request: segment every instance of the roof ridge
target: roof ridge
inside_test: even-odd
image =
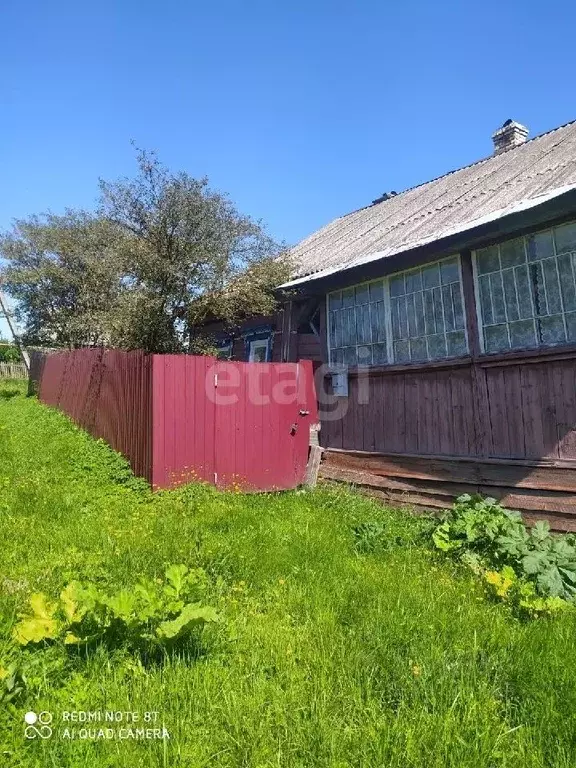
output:
[[[396,199],[406,193],[440,180],[456,173],[490,161],[495,158],[500,157],[504,155],[509,156],[511,153],[521,149],[528,144],[565,128],[576,123],[575,119],[537,135],[499,155],[492,154],[463,166],[444,173],[438,176],[405,189],[388,199],[366,205],[342,215],[334,220],[344,219],[349,216],[372,207],[376,207],[393,199]]]

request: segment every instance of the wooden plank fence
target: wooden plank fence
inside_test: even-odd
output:
[[[28,372],[24,363],[0,362],[0,379],[28,379]]]

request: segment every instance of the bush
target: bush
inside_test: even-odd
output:
[[[15,345],[3,343],[0,343],[0,362],[20,362],[21,358],[20,353],[18,349]]]
[[[206,583],[204,571],[200,569],[189,570],[185,565],[172,565],[165,571],[166,581],[142,582],[130,590],[123,589],[113,594],[106,593],[93,584],[84,585],[72,581],[61,593],[58,601],[50,603],[42,593],[33,594],[30,599],[31,615],[23,616],[14,629],[13,637],[22,646],[60,640],[66,645],[83,646],[97,642],[110,647],[123,645],[134,648],[171,645],[190,636],[193,630],[218,619],[215,609],[202,604],[200,599]]]
[[[432,536],[435,546],[442,551],[452,553],[482,576],[492,593],[502,599],[509,600],[531,614],[559,610],[576,603],[576,549],[574,535],[551,535],[547,521],[538,521],[532,529],[528,529],[518,512],[505,509],[495,499],[465,494],[459,497],[451,510],[444,515]]]

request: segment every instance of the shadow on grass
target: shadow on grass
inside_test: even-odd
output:
[[[22,394],[19,389],[2,387],[0,390],[0,398],[7,400]]]
[[[28,697],[40,695],[39,682],[51,689],[64,688],[76,674],[86,675],[89,668],[95,669],[114,667],[118,669],[133,668],[135,663],[148,673],[161,673],[163,668],[176,662],[192,665],[209,655],[209,651],[203,644],[200,637],[191,637],[170,646],[134,646],[101,642],[77,646],[46,642],[27,647],[18,653],[13,653],[8,661],[7,675],[0,682],[0,706],[9,703],[16,705],[22,704]]]

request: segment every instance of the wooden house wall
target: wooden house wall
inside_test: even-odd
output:
[[[271,326],[273,330],[273,336],[271,356],[271,362],[281,362],[283,353],[283,312],[281,309],[275,316],[259,316],[251,318],[245,321],[231,333],[233,337],[232,360],[237,361],[246,361],[246,346],[244,337],[251,329],[267,325]],[[322,350],[319,335],[312,333],[298,333],[294,330],[290,330],[295,342],[285,346],[288,351],[289,362],[295,362],[302,360],[310,360],[319,364],[322,360]],[[215,337],[219,337],[227,333],[224,323],[217,321],[204,325],[204,332]]]
[[[219,321],[207,323],[202,327],[205,334],[217,338],[230,335],[233,339],[232,354],[231,360],[235,361],[246,361],[246,344],[244,335],[252,329],[267,325],[272,327],[273,331],[273,336],[271,362],[277,362],[281,361],[281,347],[282,343],[281,334],[281,327],[276,316],[256,316],[245,321],[238,327],[231,331],[228,330],[223,322]]]
[[[390,503],[431,508],[445,508],[461,493],[479,493],[500,499],[507,507],[520,510],[529,521],[546,518],[555,529],[576,531],[576,352],[546,357],[538,356],[497,361],[471,361],[448,368],[381,372],[349,377],[349,397],[340,402],[341,416],[332,421],[328,407],[322,419],[320,442],[326,448],[322,470],[324,478],[350,482]]]
[[[429,508],[445,508],[461,493],[468,492],[494,496],[510,507],[521,510],[529,520],[546,517],[556,529],[576,530],[576,348],[571,346],[485,356],[480,352],[470,254],[461,254],[470,356],[458,360],[367,369],[363,374],[350,368],[348,397],[320,407],[321,421],[320,443],[326,448],[321,473],[325,478],[350,482],[391,503],[413,505]],[[322,359],[327,361],[325,311],[321,321]],[[317,391],[329,389],[329,379],[321,376],[317,383]]]
[[[323,444],[329,448],[423,455],[434,455],[521,459],[576,459],[576,355],[563,359],[529,358],[525,360],[461,364],[445,369],[408,370],[350,376],[348,402],[340,403],[342,418],[333,421],[326,419],[322,432]]]
[[[298,334],[297,341],[297,360],[311,360],[315,363],[322,363],[322,350],[319,336],[313,333],[309,333],[305,334]]]

